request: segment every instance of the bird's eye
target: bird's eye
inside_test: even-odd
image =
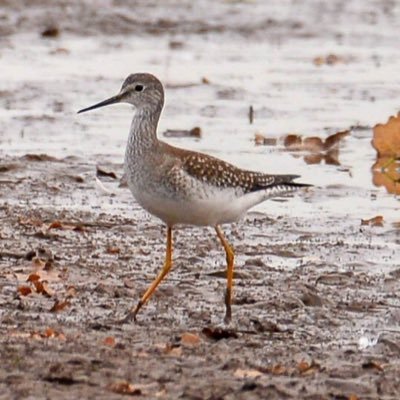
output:
[[[135,91],[140,92],[143,90],[143,85],[136,85],[135,87]]]

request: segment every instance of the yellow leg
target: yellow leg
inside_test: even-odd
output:
[[[170,270],[172,266],[172,228],[168,226],[167,231],[167,239],[166,256],[163,268],[147,290],[142,297],[135,308],[130,311],[125,320],[130,320],[132,317],[136,322],[136,316],[139,311],[144,304],[146,304],[162,280],[163,280]]]
[[[218,224],[215,228],[217,234],[224,248],[226,253],[227,269],[227,286],[226,290],[225,299],[226,312],[224,320],[227,325],[231,320],[232,311],[231,313],[232,292],[233,282],[234,258],[234,252],[228,242],[225,238]]]

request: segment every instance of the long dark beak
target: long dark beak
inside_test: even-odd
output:
[[[121,100],[123,96],[121,93],[108,99],[91,106],[80,110],[79,109],[78,114],[98,108],[113,104],[121,102]]]

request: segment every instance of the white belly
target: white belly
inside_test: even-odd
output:
[[[204,226],[214,226],[220,224],[234,222],[238,220],[248,209],[262,201],[264,196],[262,191],[239,196],[232,190],[217,191],[214,195],[211,194],[205,198],[191,198],[173,199],[166,197],[132,190],[134,196],[140,205],[150,213],[164,221],[167,225],[172,226],[176,224],[186,224]]]

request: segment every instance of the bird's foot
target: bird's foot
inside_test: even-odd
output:
[[[117,321],[117,323],[122,324],[128,323],[132,322],[132,319],[135,323],[137,322],[137,318],[136,317],[138,312],[142,306],[143,305],[142,301],[139,301],[136,307],[129,310],[129,312],[121,319]]]

